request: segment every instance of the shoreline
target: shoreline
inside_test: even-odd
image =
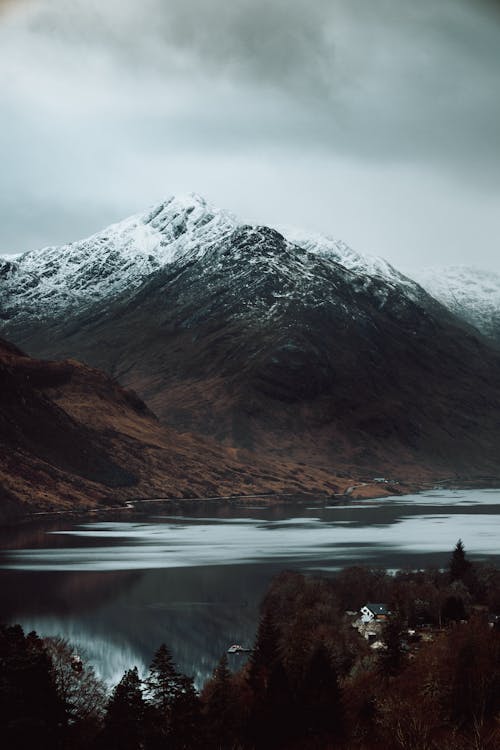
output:
[[[151,509],[163,506],[177,510],[187,507],[197,507],[228,506],[245,507],[249,505],[265,507],[290,504],[300,505],[313,502],[333,505],[359,501],[417,494],[428,491],[445,489],[449,490],[500,489],[500,478],[489,476],[482,476],[474,478],[449,478],[424,482],[396,481],[384,480],[383,482],[361,481],[346,488],[344,492],[327,495],[316,492],[306,493],[258,493],[243,495],[172,497],[139,498],[125,501],[118,505],[82,506],[71,509],[65,508],[58,510],[37,510],[0,522],[1,529],[42,521],[104,518],[111,514],[133,517],[142,515]]]

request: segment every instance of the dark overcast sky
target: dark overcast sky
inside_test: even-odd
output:
[[[195,191],[250,222],[290,224],[340,237],[357,250],[384,256],[404,270],[430,265],[465,263],[500,270],[500,3],[475,0],[105,0],[0,0],[0,197],[1,203],[0,252],[8,253],[79,238],[177,192]]]

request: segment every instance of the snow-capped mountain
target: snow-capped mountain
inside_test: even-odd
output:
[[[416,279],[433,297],[450,309],[453,313],[462,318],[486,335],[500,341],[500,274],[473,267],[463,266],[452,266],[440,268],[428,268],[415,274]]]
[[[170,198],[147,211],[110,226],[86,239],[60,247],[50,247],[25,253],[14,258],[0,259],[0,281],[2,292],[1,314],[5,318],[31,317],[46,318],[77,311],[102,300],[110,301],[125,291],[135,289],[156,272],[170,265],[191,263],[204,258],[222,268],[226,261],[216,257],[218,248],[237,230],[251,232],[251,253],[246,255],[250,268],[271,262],[269,251],[260,258],[265,242],[258,242],[264,228],[249,227],[228,212],[215,208],[196,193]],[[383,259],[360,255],[343,242],[290,229],[283,231],[289,246],[289,261],[296,259],[295,268],[289,268],[288,286],[299,286],[311,273],[311,261],[316,257],[339,264],[352,273],[353,284],[366,284],[371,278],[380,278],[388,285],[402,289],[409,298],[415,301],[421,297],[421,289]],[[284,271],[282,257],[277,257],[274,262]],[[232,259],[237,261],[241,256],[240,248]],[[293,251],[292,246],[300,248],[306,253]]]
[[[72,245],[29,253],[0,267],[1,329],[5,336],[37,357],[75,357],[106,371],[128,387],[134,388],[162,421],[180,430],[208,435],[234,450],[248,449],[259,455],[302,466],[357,466],[376,473],[404,466],[446,473],[452,470],[488,471],[498,463],[495,447],[500,441],[500,431],[492,405],[500,404],[499,354],[418,285],[384,261],[359,255],[342,242],[286,230],[244,224],[195,195],[167,200],[144,215],[133,217]]]
[[[137,287],[151,274],[185,255],[195,256],[226,236],[236,227],[237,222],[229,213],[211,208],[202,197],[193,195],[173,197],[154,207],[144,214],[133,216],[110,226],[86,239],[60,247],[48,247],[26,253],[13,259],[0,259],[0,272],[3,314],[26,314],[46,317],[114,297],[125,289]]]
[[[287,239],[294,244],[316,255],[336,262],[355,274],[365,276],[382,278],[385,282],[404,289],[407,295],[414,300],[421,299],[421,291],[416,283],[393,267],[389,262],[380,257],[362,254],[349,247],[344,241],[335,239],[318,233],[304,231],[298,228],[284,226],[278,228]]]

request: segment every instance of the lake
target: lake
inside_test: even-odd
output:
[[[87,522],[55,521],[3,529],[0,534],[1,621],[21,623],[25,629],[44,635],[62,635],[70,640],[110,685],[118,681],[126,668],[136,665],[145,672],[158,645],[167,642],[179,667],[201,685],[229,645],[236,642],[249,647],[252,642],[258,618],[258,605],[273,575],[284,569],[330,574],[342,567],[357,564],[390,568],[445,566],[458,537],[462,539],[471,558],[500,563],[500,490],[485,489],[461,491],[444,490],[377,500],[355,501],[341,505],[289,505],[266,507],[218,507],[167,515],[164,511],[138,518]],[[239,665],[240,656],[231,656],[232,666]]]

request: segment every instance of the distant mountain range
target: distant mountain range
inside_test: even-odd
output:
[[[197,195],[169,199],[145,214],[128,219],[78,243],[31,252],[0,265],[1,333],[36,357],[75,358],[104,371],[128,388],[133,388],[159,418],[162,428],[208,440],[221,451],[221,462],[230,455],[264,477],[271,463],[270,484],[326,487],[325,477],[338,475],[420,477],[493,474],[497,471],[500,440],[500,353],[472,325],[476,319],[446,302],[444,293],[432,295],[383,260],[366,258],[339,242],[294,231],[241,224],[232,215],[212,207]],[[188,482],[189,462],[182,468]],[[226,481],[238,484],[236,473]]]

